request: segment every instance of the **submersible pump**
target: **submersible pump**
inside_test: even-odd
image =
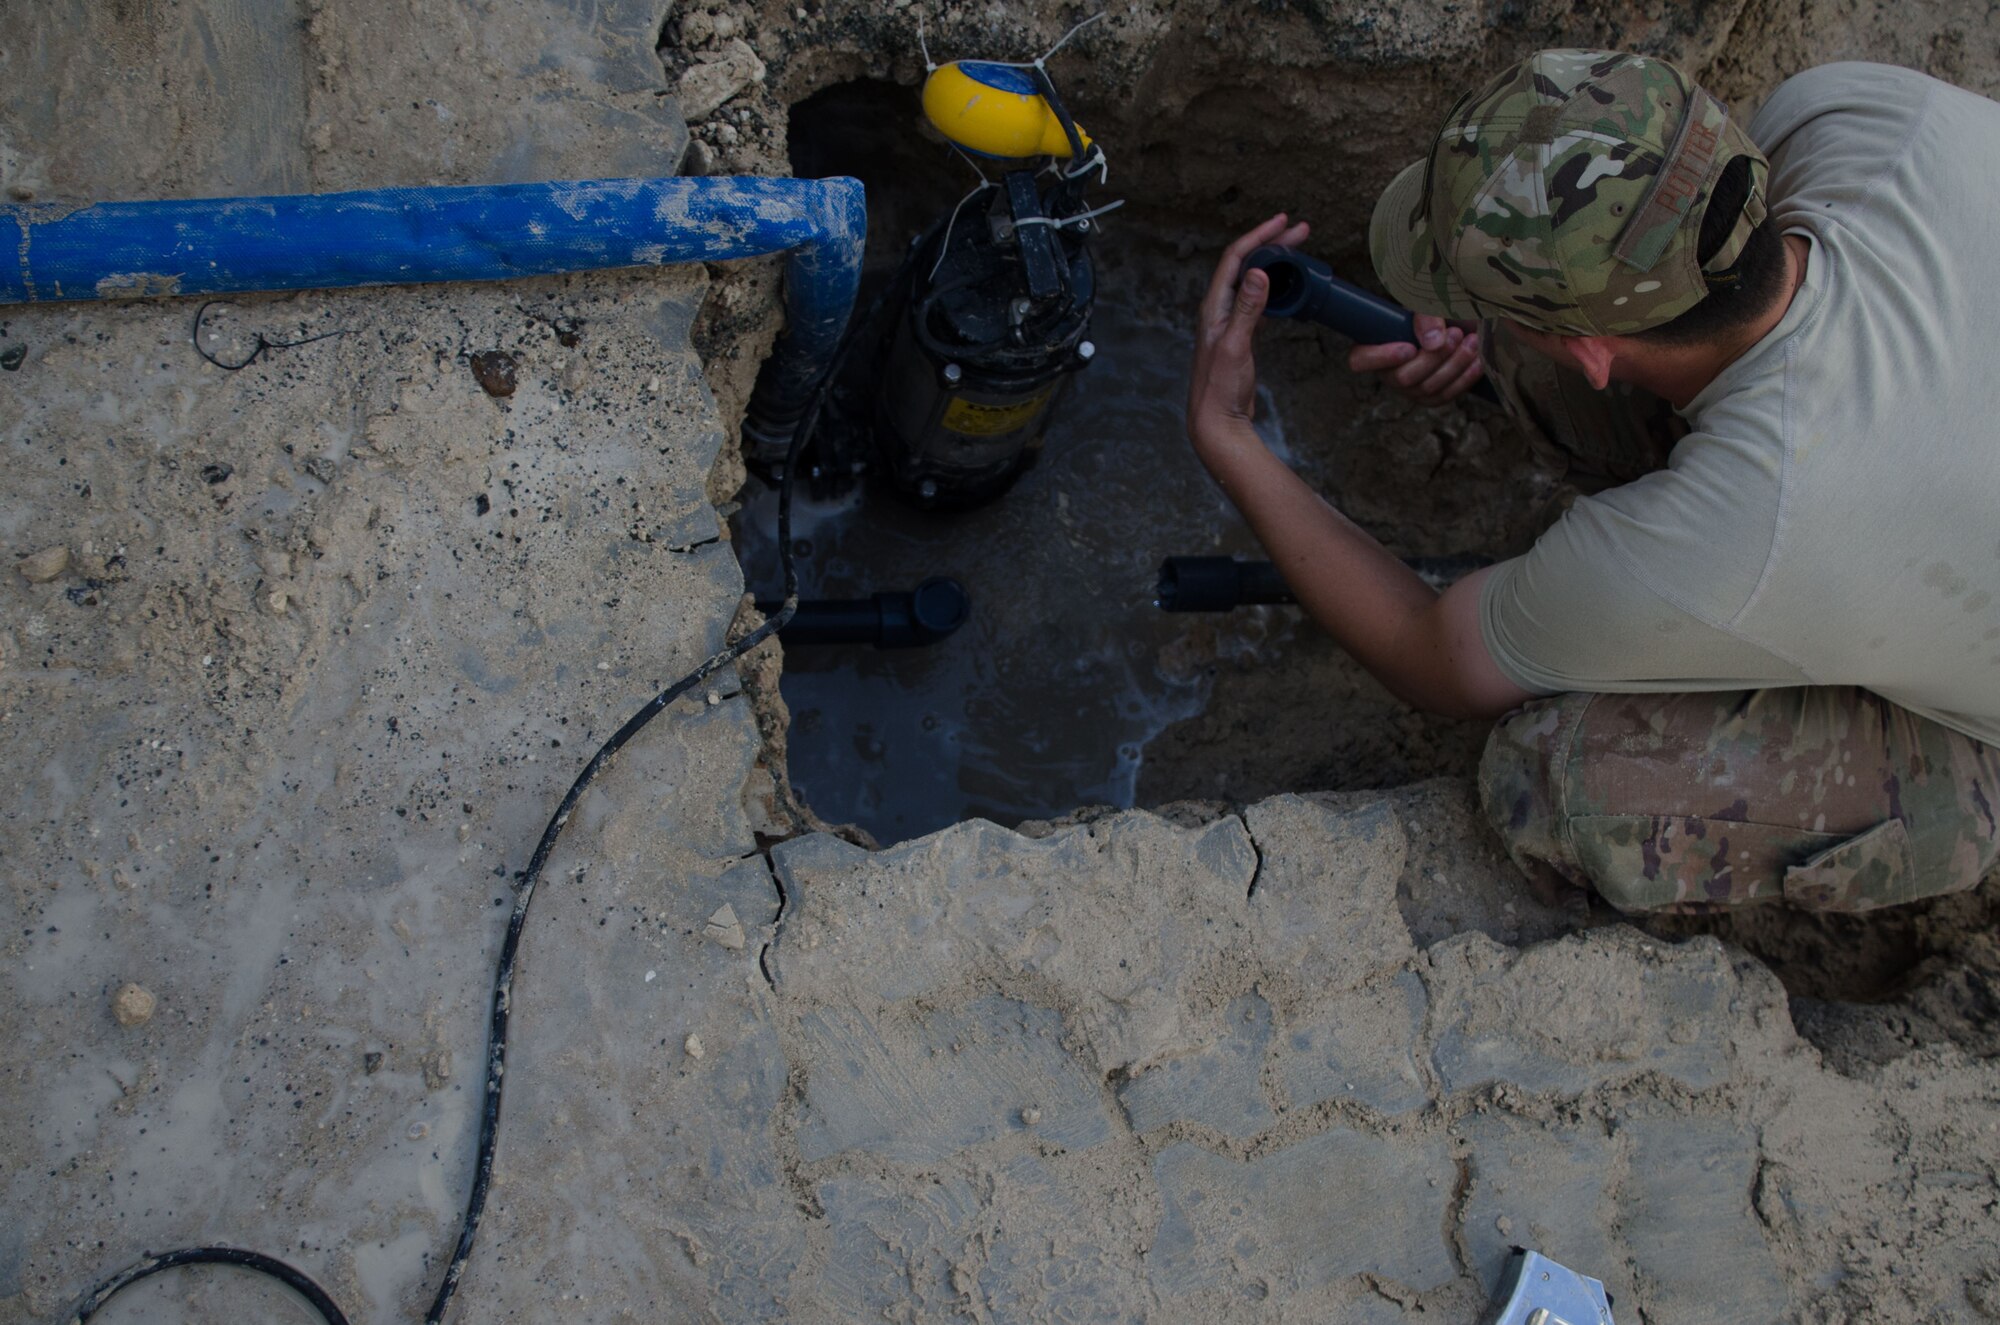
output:
[[[874,429],[879,470],[896,491],[924,506],[965,508],[1003,493],[1035,461],[1052,408],[1069,374],[1089,363],[1095,348],[1086,337],[1096,290],[1089,243],[1095,215],[1083,198],[1083,180],[1102,171],[1103,153],[1075,126],[1043,68],[964,61],[939,67],[926,82],[923,104],[929,121],[960,149],[996,164],[999,183],[986,178],[917,245],[893,296],[899,305],[881,375]]]
[[[867,343],[834,400],[835,421],[816,438],[812,478],[822,491],[870,473],[904,499],[926,509],[952,510],[977,506],[1006,492],[1037,458],[1049,420],[1069,376],[1090,363],[1096,348],[1087,337],[1097,288],[1089,244],[1098,218],[1120,204],[1093,207],[1085,200],[1085,183],[1108,173],[1103,151],[1071,118],[1040,60],[1027,65],[964,60],[932,67],[922,95],[926,118],[978,172],[978,184],[917,237],[856,336]]]

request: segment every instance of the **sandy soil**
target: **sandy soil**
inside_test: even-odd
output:
[[[1423,131],[1470,80],[1539,45],[1605,45],[1674,57],[1746,115],[1791,71],[1838,58],[1905,63],[1990,95],[2000,90],[2000,49],[1979,3],[1928,6],[1920,19],[1837,0],[1512,7],[1492,26],[1451,5],[1403,5],[1392,17],[1323,2],[1257,11],[1201,1],[1117,6],[1076,36],[1054,66],[1077,117],[1113,147],[1115,193],[1130,200],[1105,237],[1145,303],[1192,308],[1214,252],[1237,230],[1280,208],[1315,222],[1315,248],[1351,275],[1366,280],[1365,221],[1377,189],[1417,152]],[[766,74],[690,131],[714,170],[858,171],[871,185],[871,264],[888,266],[917,224],[955,199],[964,170],[903,123],[924,67],[917,20],[932,58],[1032,58],[1085,15],[1066,6],[783,4],[697,6],[667,21],[662,54],[671,70],[714,58],[729,39],[754,45]],[[1424,411],[1344,372],[1345,342],[1325,330],[1276,325],[1264,336],[1260,360],[1303,474],[1353,517],[1402,555],[1514,555],[1554,516],[1562,493],[1498,413],[1480,405]],[[1471,771],[1485,728],[1408,712],[1328,642],[1304,628],[1275,659],[1217,651],[1208,706],[1148,744],[1136,803],[1221,798],[1239,804],[1282,791],[1361,789]],[[1808,997],[1882,999],[1961,961],[1980,962],[1983,940],[1915,913],[1852,929],[1777,912],[1713,922],[1714,930],[1772,959],[1796,991]],[[708,357],[725,418],[736,405],[734,359]],[[1983,918],[1985,902],[1954,903],[1953,922]],[[720,313],[704,326],[740,334],[745,320]],[[1338,722],[1299,723],[1296,715],[1332,710]],[[723,278],[760,283],[764,272]]]
[[[1677,58],[1746,115],[1790,72],[1824,61],[1861,58],[1908,64],[1990,95],[2000,88],[2000,51],[1982,4],[1930,5],[1919,15],[1850,3],[1743,3],[1509,7],[1496,28],[1453,6],[1403,6],[1392,16],[1318,3],[1257,12],[1203,3],[1115,6],[1055,64],[1077,116],[1115,149],[1117,191],[1133,201],[1105,242],[1130,244],[1162,303],[1192,304],[1211,254],[1234,231],[1281,207],[1316,222],[1319,249],[1350,272],[1366,272],[1360,237],[1376,189],[1415,152],[1423,129],[1466,82],[1537,45],[1621,45]],[[1286,327],[1266,338],[1262,369],[1290,421],[1303,473],[1393,548],[1404,553],[1517,552],[1551,516],[1557,482],[1535,468],[1503,420],[1480,408],[1422,412],[1340,370],[1344,347],[1331,333]],[[1479,725],[1439,722],[1406,712],[1329,644],[1303,632],[1276,660],[1216,661],[1208,708],[1150,743],[1138,791],[1142,805],[1206,798],[1239,805],[1282,790],[1378,787],[1439,775],[1464,780],[1485,734]],[[1772,911],[1651,924],[1663,938],[1712,933],[1761,956],[1786,982],[1800,1029],[1843,1071],[1866,1072],[1942,1044],[1984,1058],[1994,1052],[1995,884],[1978,893],[1861,922]],[[762,88],[691,132],[713,147],[718,170],[779,164],[787,106],[812,101],[813,117],[881,111],[922,77],[914,5],[729,6],[769,66]],[[1081,12],[1040,3],[1011,10],[965,5],[928,13],[929,50],[937,59],[974,55],[1025,58],[1052,43]],[[873,251],[890,248],[940,195],[920,152],[887,150],[881,170],[908,179],[919,200],[884,206]],[[1498,871],[1473,923],[1514,940],[1523,926],[1498,913],[1515,880]],[[1462,858],[1482,847],[1477,822],[1440,835],[1446,854]],[[801,151],[795,134],[790,163],[803,174],[833,164]],[[1295,720],[1333,705],[1344,720],[1323,727]],[[1601,912],[1569,917],[1590,925],[1611,919]],[[863,117],[849,131],[880,132]]]

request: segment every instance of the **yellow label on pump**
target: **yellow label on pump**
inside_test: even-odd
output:
[[[940,423],[945,429],[969,436],[993,436],[1016,430],[1031,421],[1049,399],[1052,388],[1024,401],[1009,403],[979,403],[963,397],[954,397],[944,412]]]

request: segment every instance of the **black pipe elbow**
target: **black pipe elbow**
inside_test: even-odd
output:
[[[864,644],[879,648],[909,648],[930,645],[952,634],[969,619],[970,597],[957,581],[944,577],[929,577],[911,591],[883,591],[863,599],[828,599],[800,601],[792,618],[777,634],[786,648]],[[773,615],[782,604],[760,601],[756,606],[767,615]]]
[[[1290,604],[1297,601],[1270,561],[1241,561],[1227,556],[1179,556],[1167,558],[1162,564],[1156,587],[1156,600],[1160,609],[1171,612],[1227,611],[1243,604]]]

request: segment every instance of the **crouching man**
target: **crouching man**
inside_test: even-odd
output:
[[[1241,262],[1260,243],[1300,243],[1307,229],[1275,216],[1226,250],[1202,306],[1187,419],[1195,451],[1245,516],[1311,616],[1404,702],[1444,715],[1500,717],[1479,770],[1483,801],[1516,862],[1533,877],[1590,886],[1621,910],[1692,909],[1781,899],[1808,908],[1862,910],[1973,887],[2000,855],[2000,266],[2000,104],[1907,70],[1855,63],[1818,68],[1786,82],[1747,128],[1670,63],[1618,53],[1544,50],[1464,97],[1374,209],[1373,263],[1390,293],[1418,312],[1418,344],[1355,349],[1350,361],[1427,404],[1443,404],[1489,376],[1517,422],[1584,495],[1523,555],[1435,593],[1267,451],[1249,425],[1256,385],[1251,347],[1269,283]]]

